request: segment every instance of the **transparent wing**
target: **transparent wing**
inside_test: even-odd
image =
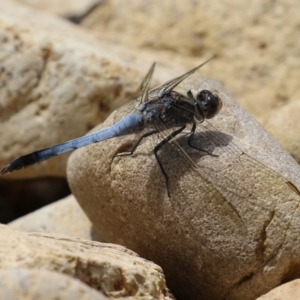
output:
[[[190,147],[187,142],[188,136],[182,139],[178,138],[178,143],[198,168],[193,168],[194,177],[203,178],[212,183],[213,189],[217,189],[226,201],[232,207],[237,216],[244,216],[249,214],[249,208],[256,218],[262,217],[263,223],[278,218],[281,220],[283,228],[288,226],[293,216],[286,217],[281,212],[280,208],[285,205],[298,206],[297,201],[286,200],[292,198],[296,199],[299,192],[289,181],[280,174],[252,157],[246,153],[234,143],[234,137],[230,135],[220,131],[209,122],[205,121],[197,124],[197,128],[192,143],[196,148],[206,150],[202,152]],[[276,197],[280,190],[282,194],[281,200]],[[210,194],[211,186],[206,193]]]
[[[159,97],[170,92],[184,80],[195,72],[200,68],[211,60],[217,56],[214,56],[198,66],[186,73],[176,78],[166,82],[166,83],[154,89],[152,89],[149,93],[149,89],[151,82],[155,66],[154,62],[140,85],[137,91],[136,96],[131,101],[127,103],[117,111],[115,117],[114,122],[118,121],[123,118],[128,114],[133,113],[135,109],[137,109],[141,104],[150,100],[154,100]]]
[[[140,93],[140,103],[143,103],[147,101],[148,97],[149,88],[151,83],[152,78],[155,66],[155,62],[154,62],[148,72],[146,76],[143,80],[141,84],[138,92]]]
[[[184,80],[195,72],[208,62],[216,57],[217,56],[214,56],[212,57],[193,69],[186,73],[176,78],[166,82],[166,83],[150,91],[149,96],[151,98],[157,97],[161,96],[170,92]]]
[[[153,63],[145,77],[142,81],[137,90],[134,97],[127,103],[118,109],[115,115],[114,120],[115,123],[119,121],[127,115],[133,113],[142,103],[146,102],[148,98],[149,88],[150,87],[153,74],[155,67],[155,63]]]

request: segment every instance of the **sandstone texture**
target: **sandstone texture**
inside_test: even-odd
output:
[[[33,233],[22,233],[14,230],[2,224],[0,230],[0,236],[1,240],[0,247],[0,269],[14,268],[37,269],[45,270],[62,273],[77,279],[81,281],[111,298],[134,297],[134,299],[168,299],[164,295],[167,291],[164,276],[160,267],[151,262],[141,258],[135,253],[119,245],[105,244],[59,234]]]
[[[19,300],[30,300],[37,299],[58,300],[56,299],[65,300],[72,300],[76,299],[87,300],[102,300],[109,299],[99,292],[89,287],[78,280],[68,276],[55,272],[45,270],[33,269],[27,269],[10,268],[6,269],[0,269],[0,299]]]
[[[299,262],[299,252],[300,248],[299,231],[300,225],[299,192],[290,182],[300,187],[299,173],[300,169],[293,159],[272,137],[233,100],[219,83],[213,80],[203,79],[197,74],[178,88],[178,92],[190,89],[196,94],[199,89],[211,89],[223,100],[223,108],[218,116],[206,123],[200,124],[200,131],[197,137],[202,148],[209,149],[219,157],[204,155],[185,146],[187,140],[183,138],[178,140],[197,165],[199,169],[190,168],[189,163],[181,161],[182,155],[172,147],[160,151],[160,157],[169,177],[170,197],[168,197],[165,180],[153,155],[153,146],[158,143],[149,137],[132,156],[116,156],[117,153],[127,151],[134,142],[134,136],[124,137],[105,141],[97,145],[80,149],[72,154],[68,163],[68,180],[73,193],[101,236],[108,241],[124,245],[162,266],[171,290],[177,298],[200,299],[253,299],[278,285],[294,272]],[[110,125],[113,120],[113,115],[103,124],[102,128]]]

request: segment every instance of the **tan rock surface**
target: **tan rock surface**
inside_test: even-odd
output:
[[[294,0],[280,1],[275,2],[271,0],[265,1],[255,0],[246,2],[234,0],[218,1],[179,1],[168,0],[146,1],[142,0],[128,1],[109,0],[104,3],[85,18],[82,25],[97,32],[99,37],[118,43],[148,49],[171,52],[187,56],[195,60],[199,55],[215,53],[219,56],[216,64],[209,68],[209,75],[223,82],[226,87],[244,107],[263,122],[270,112],[284,102],[300,98],[298,79],[300,75],[300,64],[299,55],[300,41],[298,37],[300,3]]]
[[[24,6],[14,4],[7,0],[2,0],[0,4],[0,107],[0,134],[1,138],[0,151],[0,164],[2,168],[12,160],[22,155],[78,137],[85,134],[134,93],[140,81],[156,57],[152,54],[139,53],[120,47],[114,47],[111,43],[97,41],[92,35],[73,24]],[[18,178],[44,176],[65,176],[65,166],[68,155],[62,155],[57,158],[18,172],[12,173],[9,178]],[[173,63],[169,62],[164,64],[159,76],[163,78]]]
[[[281,108],[271,114],[268,120],[265,125],[266,128],[285,148],[294,158],[300,164],[300,138],[299,134],[300,130],[299,116],[300,106],[300,100],[288,104]]]
[[[115,298],[126,297],[135,297],[135,299],[165,299],[166,286],[164,276],[161,268],[153,263],[141,258],[135,253],[119,245],[105,244],[67,236],[58,234],[34,233],[22,233],[14,230],[2,224],[0,230],[0,236],[2,240],[0,244],[0,269],[7,268],[24,268],[33,269],[37,268],[62,273],[78,279],[95,289],[99,290],[109,297]]]
[[[300,280],[298,279],[287,283],[283,284],[264,295],[258,298],[257,300],[284,300],[299,299],[300,295]]]
[[[184,147],[198,165],[198,169],[194,171],[178,160],[180,155],[173,149],[160,150],[160,156],[169,176],[171,197],[167,195],[165,180],[152,154],[154,141],[150,138],[138,148],[132,157],[115,157],[116,153],[126,151],[134,142],[133,136],[112,139],[75,151],[71,156],[68,163],[68,178],[71,189],[99,233],[105,240],[125,245],[145,257],[154,261],[163,267],[168,283],[175,297],[186,299],[253,299],[275,287],[285,279],[287,273],[292,272],[299,262],[300,240],[299,196],[289,183],[288,179],[300,188],[299,167],[289,155],[260,125],[238,106],[218,82],[195,76],[178,91],[191,89],[195,92],[204,88],[215,91],[223,101],[223,108],[218,116],[211,120],[211,124],[222,132],[203,132],[197,137],[204,149],[211,149],[220,157],[204,156],[193,150]],[[220,143],[210,148],[210,141],[217,137]],[[112,115],[101,128],[112,124]],[[278,172],[271,171],[268,166]],[[184,139],[178,140],[184,144]],[[254,159],[244,153],[251,155]]]
[[[102,294],[86,285],[80,281],[71,277],[55,272],[38,269],[23,269],[14,268],[10,269],[0,269],[0,299],[19,300],[31,300],[36,299],[59,300],[72,300],[76,299],[85,300],[103,300],[108,299]]]
[[[48,232],[64,234],[70,236],[74,236],[90,240],[102,241],[100,237],[94,229],[90,221],[72,194],[64,199],[53,203],[35,211],[8,224],[12,228],[18,230],[29,232]]]

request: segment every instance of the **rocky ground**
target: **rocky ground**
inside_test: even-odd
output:
[[[68,194],[67,179],[72,195],[0,227],[0,291],[1,299],[105,299],[110,298],[141,299],[296,299],[299,292],[300,235],[299,178],[300,145],[298,114],[300,92],[298,88],[299,56],[299,3],[293,0],[282,3],[254,0],[248,3],[228,0],[219,3],[198,1],[94,1],[53,1],[1,0],[0,6],[0,169],[19,156],[78,137],[111,125],[114,121],[114,110],[134,95],[139,84],[154,60],[156,64],[153,80],[153,87],[178,76],[216,54],[215,58],[177,88],[183,93],[190,89],[194,94],[203,89],[210,89],[223,100],[221,113],[205,125],[200,145],[210,147],[210,141],[219,140],[215,147],[218,158],[186,150],[199,167],[195,171],[182,162],[174,149],[162,158],[169,171],[171,195],[167,193],[164,179],[149,149],[154,148],[151,139],[142,144],[132,157],[116,157],[117,153],[126,151],[134,143],[133,136],[112,139],[77,150],[72,155],[66,154],[2,177],[0,181],[0,221],[4,222]],[[25,202],[31,209],[20,209]]]

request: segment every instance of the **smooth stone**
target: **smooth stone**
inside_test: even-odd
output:
[[[300,224],[299,197],[300,179],[299,174],[300,168],[286,151],[247,113],[240,107],[217,81],[205,79],[196,74],[176,89],[183,93],[190,89],[195,93],[202,89],[208,89],[219,95],[223,102],[223,107],[218,116],[209,121],[212,126],[197,136],[203,149],[209,149],[220,157],[211,156],[183,146],[198,166],[196,170],[190,168],[189,161],[183,163],[179,160],[181,153],[172,147],[160,151],[159,155],[168,173],[172,196],[168,197],[165,179],[153,155],[153,148],[157,143],[149,137],[140,145],[132,156],[116,156],[116,154],[130,149],[135,140],[133,135],[112,139],[77,150],[70,157],[67,171],[70,188],[82,207],[101,236],[107,241],[124,245],[144,257],[162,265],[169,285],[176,298],[189,299],[253,299],[274,288],[284,280],[287,273],[293,272],[293,266],[300,262]],[[111,115],[104,124],[93,129],[98,130],[112,124],[115,115]],[[219,143],[210,148],[210,141],[217,137]],[[177,141],[186,145],[182,138]],[[161,137],[169,135],[167,130]],[[197,125],[205,127],[207,123]]]

